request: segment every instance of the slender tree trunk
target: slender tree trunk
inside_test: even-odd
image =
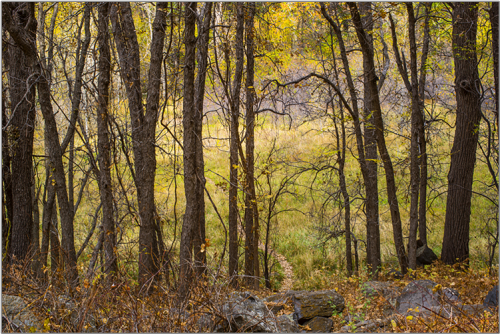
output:
[[[246,60],[247,58],[246,75],[246,169],[245,214],[244,218],[245,222],[245,274],[248,278],[246,284],[258,288],[258,280],[253,280],[251,277],[255,275],[255,268],[259,265],[258,256],[258,213],[255,192],[254,167],[255,131],[254,94],[255,94],[254,83],[254,25],[255,3],[248,3],[245,17],[246,45]]]
[[[408,261],[405,250],[403,240],[401,222],[397,197],[396,187],[392,162],[386,146],[384,135],[384,125],[381,112],[374,61],[373,48],[370,47],[369,40],[364,30],[359,12],[355,3],[349,2],[348,4],[350,8],[352,17],[362,50],[364,63],[366,62],[365,74],[367,77],[367,87],[370,91],[369,95],[371,98],[371,110],[374,118],[377,138],[377,144],[384,166],[386,177],[387,191],[393,229],[393,235],[400,268],[403,273],[407,272]]]
[[[238,273],[238,235],[237,231],[238,217],[238,208],[237,204],[238,200],[238,170],[239,164],[238,157],[239,119],[239,113],[240,95],[244,58],[243,34],[244,30],[244,18],[243,3],[235,3],[237,20],[235,40],[236,56],[236,67],[232,87],[230,108],[231,112],[230,119],[230,175],[229,200],[229,276],[236,276]],[[237,284],[237,280],[233,280],[233,284]]]
[[[368,58],[363,58],[364,84],[364,134],[365,154],[367,173],[365,184],[367,195],[366,205],[367,219],[367,255],[369,258],[370,269],[373,277],[377,277],[379,268],[381,263],[380,246],[380,231],[379,214],[378,191],[378,160],[375,122],[373,113],[375,101],[374,92],[370,89],[372,73],[375,76],[375,68]],[[360,9],[362,16],[362,24],[365,31],[373,32],[373,23],[371,2],[360,2]],[[373,51],[373,38],[371,33],[365,34],[367,46]]]
[[[498,118],[499,98],[499,91],[498,93],[499,87],[499,64],[498,60],[499,56],[499,32],[498,28],[499,22],[499,2],[492,2],[492,6],[489,12],[492,31],[492,46],[494,70],[495,94],[495,99],[496,113]]]
[[[426,3],[425,5],[426,15],[424,25],[424,38],[420,66],[419,91],[419,99],[420,115],[421,119],[419,123],[420,127],[419,135],[420,135],[419,141],[421,158],[420,173],[420,184],[419,195],[420,199],[419,208],[419,238],[425,246],[427,243],[426,205],[427,195],[427,149],[425,131],[425,110],[425,90],[427,67],[427,59],[429,50],[430,34],[430,13],[433,3]]]
[[[197,203],[198,197],[196,191],[197,178],[196,171],[196,161],[195,114],[195,100],[194,98],[196,42],[195,32],[196,26],[196,2],[184,2],[185,14],[185,19],[184,40],[185,46],[184,69],[184,87],[183,110],[183,125],[184,133],[183,137],[184,179],[184,184],[186,200],[186,208],[182,228],[180,248],[180,277],[179,296],[182,301],[187,298],[192,278],[192,246],[193,232],[196,225],[197,215]]]
[[[378,192],[370,191],[370,185],[371,179],[365,155],[365,145],[363,138],[359,116],[358,98],[350,70],[349,62],[347,57],[347,53],[341,31],[338,25],[328,14],[324,3],[321,3],[321,7],[322,13],[334,30],[337,37],[342,61],[350,95],[352,107],[352,114],[358,154],[358,158],[365,188],[366,221],[367,239],[373,235],[372,230],[379,226],[378,221]],[[377,253],[377,248],[372,249],[367,246],[367,262],[372,268],[376,268],[380,263],[380,252]],[[377,245],[376,239],[377,233],[376,231],[373,244]]]
[[[204,192],[206,180],[204,174],[203,139],[203,106],[205,91],[205,83],[206,77],[210,26],[212,19],[212,1],[204,4],[203,15],[203,24],[199,26],[200,32],[197,43],[197,54],[198,72],[195,84],[195,114],[194,118],[195,124],[195,131],[196,155],[195,159],[196,171],[196,192],[197,198],[196,202],[197,206],[196,213],[197,217],[195,223],[193,241],[195,260],[196,275],[201,276],[204,272],[206,268],[206,252],[201,246],[206,243],[205,218],[205,207]]]
[[[36,113],[35,106],[35,85],[33,71],[34,59],[27,56],[11,36],[8,48],[9,55],[8,74],[11,105],[11,119],[9,132],[12,145],[12,170],[11,174],[12,190],[12,210],[13,214],[12,223],[10,253],[16,263],[21,263],[27,259],[33,246],[31,234],[34,222],[32,208],[33,203],[32,194],[32,159],[35,118]],[[36,49],[35,36],[37,23],[34,17],[34,4],[11,3],[3,5],[3,10],[8,11],[12,16],[12,23],[23,29],[26,37],[31,40],[32,46]]]
[[[2,268],[6,268],[8,263],[11,238],[13,214],[12,188],[11,165],[11,159],[9,147],[8,132],[5,128],[7,124],[6,110],[4,93],[2,93],[2,181],[3,185],[2,200]],[[4,55],[4,64],[8,62]],[[6,54],[6,48],[4,44],[3,50]]]
[[[98,5],[98,34],[99,52],[100,50],[98,65],[99,74],[98,83],[98,106],[97,115],[98,137],[98,157],[100,173],[99,178],[99,185],[102,208],[102,224],[104,236],[103,246],[105,259],[104,272],[108,274],[117,272],[118,268],[117,256],[115,251],[116,247],[116,237],[113,204],[113,195],[111,177],[111,171],[110,144],[108,132],[108,113],[109,91],[111,71],[110,67],[111,61],[109,42],[109,30],[108,26],[109,18],[109,3],[102,3]]]
[[[448,191],[442,252],[442,261],[448,264],[469,260],[469,229],[471,209],[472,186],[481,114],[481,103],[480,84],[476,51],[476,41],[478,10],[478,3],[455,3],[453,11],[453,33],[452,37],[455,68],[455,87],[457,107],[456,128],[453,146],[451,152],[451,163],[448,178]]]

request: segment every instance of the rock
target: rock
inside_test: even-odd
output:
[[[82,309],[78,309],[75,303],[71,297],[64,295],[60,295],[57,300],[58,307],[60,311],[62,310],[66,312],[65,318],[69,317],[69,320],[74,327],[78,329],[79,321],[80,323],[79,312]],[[82,330],[85,332],[97,332],[97,328],[96,321],[92,316],[87,313],[85,314],[86,318]]]
[[[462,301],[459,296],[459,292],[456,290],[452,288],[444,288],[442,291],[442,298],[444,302],[450,302],[455,303],[462,302]]]
[[[429,265],[431,264],[438,259],[438,258],[434,252],[426,245],[423,246],[418,248],[417,247],[416,255],[417,259],[417,263],[419,263],[422,265]]]
[[[197,324],[199,332],[213,332],[214,330],[214,323],[211,316],[208,314],[202,314],[197,321]]]
[[[498,285],[496,285],[490,290],[485,299],[483,303],[484,306],[493,307],[497,307],[498,305],[499,293],[498,289]]]
[[[305,323],[306,327],[308,325],[312,332],[321,333],[329,333],[331,330],[333,326],[333,322],[331,319],[324,317],[316,317],[311,320]]]
[[[364,294],[368,297],[382,296],[387,302],[384,306],[383,312],[385,316],[390,315],[394,311],[397,299],[399,295],[401,290],[398,286],[394,286],[389,282],[373,281],[364,283],[362,289]]]
[[[344,298],[339,294],[333,290],[321,290],[323,291],[306,292],[297,294],[293,297],[294,311],[294,320],[301,324],[315,317],[330,317],[335,312],[342,312],[345,305]]]
[[[466,314],[474,316],[481,316],[486,309],[491,312],[488,307],[480,304],[472,305],[460,305],[446,305],[432,306],[427,309],[423,309],[418,312],[413,311],[405,313],[407,315],[411,315],[415,317],[430,318],[435,317],[444,318],[448,319],[459,314]]]
[[[350,324],[342,327],[340,330],[341,333],[356,332],[362,333],[371,332],[376,332],[380,329],[379,328],[383,327],[389,323],[391,319],[387,319],[383,320],[381,319],[378,319],[374,320],[368,320]]]
[[[12,330],[24,332],[39,331],[43,329],[43,325],[28,307],[22,298],[17,296],[2,294],[2,331],[5,332],[8,330],[8,326],[10,326]]]
[[[388,278],[399,279],[403,279],[404,277],[404,275],[399,271],[392,269],[390,269],[386,276],[390,277]]]
[[[264,303],[257,297],[252,295],[248,292],[237,292],[231,294],[226,302],[222,307],[222,311],[225,330],[230,331],[236,331],[241,332],[245,331],[256,332],[277,332],[276,321],[273,314],[268,309]]]
[[[285,333],[296,333],[300,331],[295,322],[292,315],[282,315],[276,318],[278,332]]]
[[[421,311],[425,307],[438,306],[440,305],[439,300],[439,296],[437,293],[433,293],[432,289],[438,284],[429,280],[417,280],[409,283],[402,291],[400,296],[396,299],[396,303],[395,307],[399,313],[404,313],[410,308],[414,309],[418,306]]]

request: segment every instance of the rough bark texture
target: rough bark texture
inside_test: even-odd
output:
[[[376,131],[374,112],[376,103],[374,94],[375,92],[370,89],[371,81],[375,75],[375,68],[373,63],[373,59],[363,57],[364,85],[364,107],[363,111],[364,117],[364,136],[365,154],[367,174],[365,181],[365,185],[367,196],[366,204],[367,220],[367,251],[368,263],[371,268],[373,277],[377,275],[378,269],[381,263],[380,248],[380,234],[378,192],[378,161]],[[373,31],[373,23],[371,3],[367,2],[363,2],[359,4],[362,15],[362,24],[365,31]],[[366,44],[373,54],[373,38],[371,33],[366,33]],[[378,98],[378,88],[377,90],[377,100]]]
[[[499,32],[498,28],[499,22],[499,2],[493,2],[491,8],[489,12],[491,24],[492,32],[492,47],[494,66],[494,71],[495,93],[495,100],[496,112],[498,116],[499,100],[499,82],[498,84],[499,78],[499,65],[498,61],[499,53]]]
[[[255,89],[254,88],[254,25],[255,3],[249,3],[247,6],[245,25],[246,37],[246,59],[247,59],[246,72],[246,152],[245,209],[245,274],[247,276],[254,276],[255,272],[255,267],[259,265],[258,256],[258,213],[256,199],[254,173],[255,125],[254,100]],[[258,287],[258,280],[254,280],[249,278],[246,283],[249,286],[253,285]]]
[[[5,127],[7,124],[6,110],[4,93],[2,93],[2,181],[3,185],[2,198],[2,269],[7,267],[9,256],[9,247],[11,240],[11,232],[13,216],[12,189],[11,166],[11,159],[9,147],[8,133]],[[4,44],[3,48],[4,56],[4,64],[8,63],[7,57],[5,56],[7,47]]]
[[[8,74],[11,105],[11,120],[9,130],[12,148],[11,174],[12,194],[12,210],[13,214],[12,221],[10,254],[17,263],[21,263],[27,259],[32,243],[31,232],[33,224],[32,209],[32,195],[31,191],[32,181],[32,160],[35,113],[35,88],[33,72],[34,59],[27,56],[11,36],[8,49],[9,55]],[[34,17],[34,4],[10,3],[3,6],[3,11],[9,11],[12,16],[12,23],[24,30],[25,37],[33,47],[36,47],[35,36],[37,23]]]
[[[374,118],[377,138],[377,144],[384,166],[386,177],[387,191],[393,229],[393,235],[399,263],[402,272],[406,274],[408,262],[405,250],[403,240],[401,222],[399,211],[393,165],[385,143],[384,132],[384,127],[378,92],[373,53],[373,49],[368,42],[369,40],[364,30],[358,9],[356,3],[348,2],[350,8],[353,21],[363,53],[363,61],[367,63],[365,73],[367,77],[367,87],[370,91],[371,101],[371,109]]]
[[[236,65],[235,72],[232,84],[233,89],[231,93],[230,110],[230,175],[229,200],[229,275],[233,276],[238,274],[238,237],[237,233],[238,215],[237,197],[238,193],[238,168],[239,164],[238,157],[239,120],[239,111],[240,95],[244,58],[243,34],[244,30],[244,18],[243,3],[235,3],[237,20],[235,40],[236,58]]]
[[[183,300],[187,298],[192,277],[192,247],[193,231],[196,223],[197,215],[197,203],[198,197],[196,191],[197,178],[196,173],[196,156],[195,119],[196,115],[194,93],[195,73],[196,39],[195,35],[196,23],[196,2],[187,2],[184,4],[185,12],[185,19],[184,42],[185,46],[184,69],[184,87],[183,110],[183,126],[184,134],[183,138],[184,180],[184,184],[186,200],[186,207],[181,234],[180,255],[179,297]]]
[[[194,134],[195,147],[196,189],[197,200],[196,217],[194,229],[193,242],[195,261],[195,268],[198,277],[204,273],[206,266],[206,252],[202,249],[202,245],[206,243],[205,218],[205,207],[204,192],[206,180],[204,174],[204,164],[202,135],[203,119],[203,104],[204,100],[208,50],[210,26],[212,18],[212,10],[213,2],[205,3],[202,13],[203,15],[203,23],[200,27],[200,32],[197,43],[197,58],[198,68],[195,86],[195,110],[194,121],[195,125]]]
[[[453,33],[452,37],[455,68],[455,87],[457,107],[456,128],[453,146],[451,152],[451,163],[448,178],[448,191],[442,252],[442,259],[444,263],[450,264],[467,260],[469,256],[469,230],[473,177],[481,114],[481,104],[480,83],[476,52],[476,37],[478,12],[477,3],[456,3],[453,10]]]
[[[114,213],[113,206],[113,194],[111,178],[111,171],[110,144],[108,130],[108,114],[109,92],[111,70],[110,67],[111,61],[109,41],[109,30],[108,26],[109,18],[109,3],[102,3],[98,5],[98,32],[99,54],[98,69],[99,73],[98,84],[98,103],[97,116],[98,138],[98,159],[100,172],[99,175],[99,187],[102,206],[102,224],[104,236],[103,244],[105,260],[104,272],[108,274],[113,272],[117,273],[118,267],[117,258],[115,250],[116,246],[116,241],[115,224],[113,218]]]
[[[130,5],[129,3],[113,4],[111,11],[111,18],[115,40],[120,60],[121,76],[126,88],[130,113],[132,129],[132,141],[135,169],[135,181],[138,202],[140,223],[139,240],[139,283],[144,284],[152,277],[156,282],[159,278],[159,251],[156,230],[154,195],[154,184],[156,163],[155,154],[155,132],[158,116],[161,75],[161,66],[165,33],[166,11],[167,3],[157,3],[156,17],[153,26],[153,31],[150,51],[151,57],[148,78],[146,113],[143,108],[140,69],[140,58],[138,41]]]

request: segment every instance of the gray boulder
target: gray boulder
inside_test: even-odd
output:
[[[27,306],[23,299],[17,296],[2,294],[2,331],[4,332],[10,330],[25,332],[39,331],[43,328],[43,324],[39,320]]]
[[[424,308],[429,308],[433,306],[438,306],[440,305],[438,293],[433,293],[432,289],[438,284],[429,280],[417,280],[409,283],[402,291],[400,296],[396,299],[396,303],[395,307],[399,313],[404,313],[410,308],[415,309],[417,306],[421,311]]]
[[[297,326],[294,320],[292,315],[282,315],[276,318],[277,324],[277,328],[278,332],[283,333],[295,333],[300,332],[300,330]]]
[[[499,293],[498,289],[498,285],[496,285],[490,290],[485,299],[483,303],[484,306],[491,307],[497,307],[498,305]]]
[[[276,321],[274,315],[268,309],[264,303],[257,297],[252,295],[248,292],[237,292],[231,294],[226,302],[222,307],[222,311],[225,330],[233,332],[234,331],[242,332],[246,331],[253,332],[276,332],[277,330]]]
[[[333,326],[333,322],[331,319],[324,317],[316,317],[311,320],[306,322],[304,326],[308,326],[311,330],[311,332],[320,333],[329,333],[331,330]]]
[[[416,254],[417,260],[417,264],[422,265],[429,265],[431,264],[438,259],[438,258],[434,252],[427,245],[423,245],[422,247],[417,248]]]
[[[335,312],[340,312],[344,309],[345,303],[344,298],[339,294],[333,290],[321,290],[323,291],[306,292],[297,294],[293,297],[294,313],[294,320],[301,324],[315,317],[330,317]]]
[[[459,295],[459,292],[456,290],[455,289],[446,287],[442,291],[442,298],[444,302],[453,303],[461,303],[462,301]]]

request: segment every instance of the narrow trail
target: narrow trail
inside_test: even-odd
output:
[[[287,261],[286,257],[281,254],[277,253],[275,250],[268,246],[268,253],[276,259],[279,263],[284,271],[285,277],[281,283],[281,287],[278,292],[285,292],[292,289],[294,281],[293,274],[293,268],[291,264]],[[243,240],[245,237],[245,233],[242,225],[238,225],[238,230]],[[258,246],[260,250],[265,251],[265,246],[260,240]],[[215,185],[214,181],[207,177],[206,176],[206,180]]]
[[[287,261],[286,257],[281,254],[277,253],[274,249],[268,246],[268,253],[276,259],[279,263],[284,271],[285,277],[282,282],[280,288],[278,292],[285,292],[292,289],[294,281],[293,276],[293,268],[291,264]],[[241,236],[245,239],[245,233],[242,226],[238,224],[238,229]],[[260,250],[265,251],[265,246],[260,240],[258,246]]]

